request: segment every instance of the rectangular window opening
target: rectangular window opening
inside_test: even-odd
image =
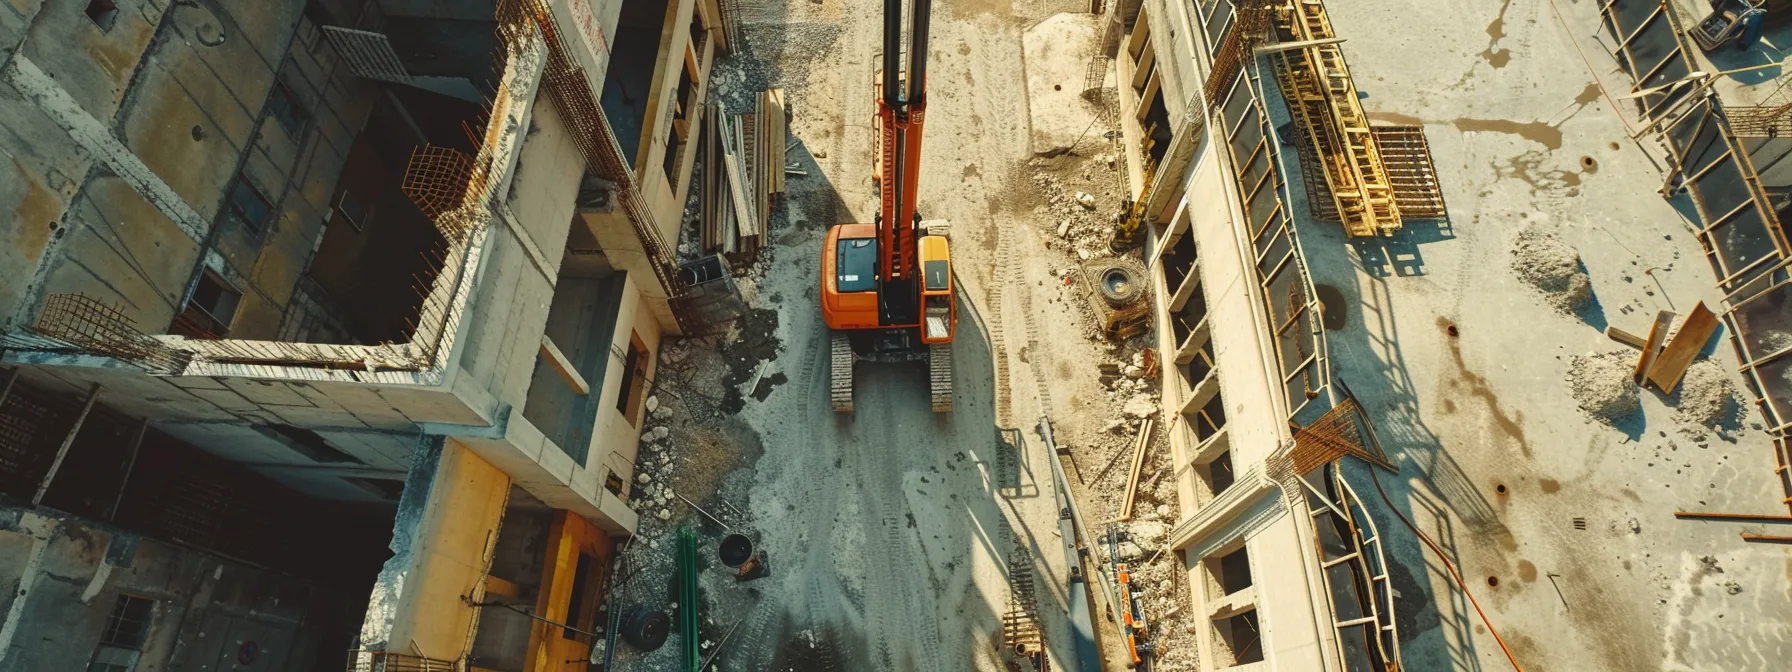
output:
[[[130,595],[119,595],[112,611],[108,618],[100,640],[101,644],[130,649],[140,649],[145,640],[154,603],[151,599]]]
[[[277,77],[268,102],[268,112],[279,124],[289,136],[295,140],[301,139],[311,119],[310,111],[287,83],[285,75]]]
[[[631,332],[631,337],[624,363],[624,377],[617,404],[617,410],[623,414],[632,427],[638,424],[638,418],[647,377],[646,370],[650,360],[647,356],[646,347],[637,334]]]
[[[109,31],[114,24],[119,13],[115,0],[89,0],[84,13],[93,23],[103,31]]]
[[[202,271],[194,290],[182,312],[176,317],[170,331],[189,338],[218,339],[227,337],[242,294],[216,273],[208,269]]]
[[[263,231],[272,212],[271,202],[264,192],[251,183],[247,176],[239,173],[229,193],[226,214],[226,218],[237,223],[250,233],[258,234]]]

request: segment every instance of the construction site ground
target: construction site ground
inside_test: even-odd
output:
[[[1618,398],[1597,418],[1580,406],[1621,396],[1638,352],[1601,335],[1607,325],[1645,334],[1658,309],[1686,316],[1697,302],[1722,310],[1684,195],[1670,203],[1659,194],[1667,162],[1652,135],[1635,142],[1614,104],[1632,121],[1631,85],[1596,39],[1599,2],[1475,0],[1428,12],[1422,30],[1388,30],[1416,24],[1409,2],[1327,3],[1366,109],[1376,121],[1425,125],[1448,210],[1448,220],[1411,222],[1392,239],[1349,242],[1334,226],[1302,219],[1303,244],[1325,308],[1333,370],[1360,396],[1401,474],[1379,478],[1395,505],[1444,548],[1525,670],[1760,670],[1781,668],[1792,654],[1792,555],[1782,546],[1743,543],[1739,532],[1781,533],[1756,525],[1675,520],[1675,510],[1785,514],[1771,446],[1750,399],[1744,399],[1728,334],[1719,329],[1692,370],[1709,372],[1672,395],[1639,390],[1634,413]],[[1408,670],[1508,669],[1500,649],[1432,555],[1382,506],[1371,506],[1396,568],[1402,653]],[[1577,253],[1592,296],[1577,312],[1520,279],[1531,250],[1514,250],[1520,230],[1544,230]],[[1623,362],[1614,379],[1598,366],[1574,367],[1576,357],[1617,351]],[[1401,584],[1401,568],[1422,581],[1418,593]],[[1306,210],[1304,190],[1292,188],[1295,212]]]
[[[948,220],[961,299],[954,357],[956,404],[949,416],[931,413],[923,365],[859,363],[854,414],[835,414],[828,403],[828,340],[817,303],[821,238],[830,224],[871,221],[878,201],[872,178],[873,76],[879,66],[881,17],[874,9],[833,1],[742,1],[742,51],[718,61],[713,94],[738,113],[760,89],[782,87],[791,110],[791,162],[797,170],[771,220],[766,250],[739,283],[754,312],[726,336],[672,344],[663,355],[654,405],[668,438],[644,443],[632,497],[643,518],[617,604],[660,603],[673,572],[674,529],[698,525],[707,550],[727,531],[745,532],[768,556],[772,576],[743,584],[705,557],[704,653],[719,647],[714,670],[1007,670],[1001,620],[1029,597],[1010,593],[1010,576],[1031,572],[1041,633],[1056,661],[1071,656],[1066,610],[1067,565],[1060,547],[1049,455],[1033,427],[1050,413],[1059,443],[1074,448],[1068,467],[1090,470],[1130,446],[1137,416],[1120,423],[1124,406],[1155,408],[1152,381],[1127,379],[1122,391],[1102,385],[1097,364],[1133,359],[1143,340],[1118,346],[1095,338],[1092,318],[1078,309],[1087,287],[1062,279],[1084,258],[1106,257],[1107,216],[1119,209],[1123,184],[1114,144],[1081,93],[1097,22],[1075,1],[949,2],[934,6],[920,203],[925,218]],[[1151,598],[1165,609],[1188,598],[1166,552],[1136,575],[1152,578]],[[676,670],[676,646],[643,655],[624,645],[616,653],[622,669]],[[1174,486],[1165,478],[1139,499],[1143,518],[1175,517]],[[1106,494],[1116,500],[1126,478],[1123,467],[1106,476]],[[1091,519],[1109,519],[1118,502],[1087,503]],[[1170,656],[1193,666],[1194,644],[1174,642]],[[1187,634],[1166,620],[1166,645]],[[1078,191],[1096,198],[1095,208],[1076,202]]]
[[[708,550],[726,530],[745,532],[769,555],[771,577],[740,584],[705,557],[703,650],[721,670],[1003,670],[1001,616],[1015,607],[1008,577],[1030,565],[1043,636],[1058,661],[1070,657],[1064,578],[1048,455],[1033,427],[1042,414],[1052,417],[1087,521],[1114,519],[1139,418],[1155,409],[1154,381],[1129,378],[1103,385],[1099,364],[1131,365],[1146,341],[1112,344],[1095,336],[1075,267],[1104,258],[1108,216],[1119,207],[1124,166],[1095,106],[1079,96],[1096,29],[1085,3],[1041,0],[943,2],[935,6],[921,203],[925,217],[951,220],[955,270],[962,290],[954,413],[930,413],[923,368],[860,364],[856,414],[837,416],[827,406],[827,337],[816,303],[820,240],[827,225],[872,219],[872,85],[882,30],[874,7],[828,0],[743,0],[744,48],[718,63],[714,94],[737,113],[759,89],[782,86],[791,109],[792,174],[760,260],[739,282],[754,312],[727,336],[674,343],[663,352],[652,424],[670,436],[646,442],[630,497],[643,516],[617,602],[664,604],[677,525],[699,526]],[[1361,398],[1400,474],[1378,474],[1391,505],[1441,546],[1525,670],[1774,670],[1792,657],[1792,561],[1784,547],[1744,544],[1737,535],[1762,526],[1675,520],[1674,510],[1783,513],[1766,436],[1746,400],[1725,401],[1736,363],[1720,329],[1681,394],[1640,391],[1628,414],[1622,383],[1594,375],[1635,352],[1601,335],[1607,324],[1644,333],[1658,308],[1686,315],[1698,300],[1717,307],[1711,271],[1684,215],[1656,192],[1662,181],[1660,148],[1631,139],[1611,100],[1629,89],[1593,41],[1598,3],[1465,0],[1415,21],[1410,3],[1378,0],[1329,7],[1366,107],[1376,121],[1425,125],[1450,217],[1412,222],[1391,239],[1348,241],[1334,224],[1309,222],[1297,170],[1289,187],[1309,265],[1324,304],[1332,370]],[[1499,646],[1441,564],[1372,491],[1360,486],[1390,554],[1406,670],[1488,670],[1508,668]],[[1198,670],[1183,560],[1151,545],[1183,512],[1168,478],[1145,481],[1133,533],[1161,648],[1158,670]],[[1592,296],[1575,311],[1522,279],[1564,246],[1577,253]],[[645,655],[622,646],[619,670],[676,670],[674,645]],[[1552,247],[1514,249],[1526,228],[1549,234]],[[1147,477],[1169,461],[1161,441],[1148,453]],[[1269,109],[1278,127],[1289,118],[1271,86]],[[1115,642],[1103,641],[1110,669],[1123,669]]]

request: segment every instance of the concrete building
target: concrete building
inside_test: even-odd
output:
[[[236,550],[228,544],[157,545],[189,536],[138,521],[145,473],[180,472],[166,457],[185,449],[262,486],[262,492],[212,496],[183,509],[214,529],[238,502],[276,494],[290,505],[390,528],[385,564],[345,566],[330,607],[359,636],[326,642],[333,656],[350,646],[505,670],[559,669],[591,642],[480,602],[502,599],[575,626],[592,623],[613,543],[636,527],[627,501],[661,339],[689,328],[675,309],[684,294],[671,254],[696,158],[685,139],[705,108],[707,72],[729,37],[716,0],[299,0],[226,6],[223,2],[16,2],[0,10],[0,148],[12,166],[0,189],[9,243],[0,252],[1,421],[17,431],[0,438],[0,473],[17,508],[5,543],[36,549],[0,562],[21,584],[0,633],[0,670],[36,670],[38,609],[69,609],[76,648],[112,646],[98,627],[114,593],[133,590],[113,553],[96,565],[91,542],[80,558],[101,571],[57,568],[77,528],[144,541],[135,553],[167,553],[153,564],[189,573]],[[128,620],[150,618],[145,643],[175,636],[165,609],[219,588],[170,576],[149,605],[120,602]],[[216,660],[144,645],[114,669],[215,669]],[[71,574],[91,583],[78,605],[28,587]],[[285,641],[321,641],[312,620]],[[337,607],[344,594],[368,610],[346,618]],[[293,656],[282,669],[313,669],[317,659]]]
[[[1596,106],[1575,123],[1581,169],[1555,191],[1524,173],[1483,169],[1481,154],[1464,147],[1482,115],[1535,115],[1537,127],[1566,128],[1557,109],[1581,87],[1598,94],[1579,71],[1536,73],[1575,59],[1544,9],[1522,43],[1549,45],[1518,81],[1481,82],[1488,96],[1457,93],[1474,77],[1505,66],[1495,27],[1489,52],[1437,55],[1469,75],[1413,62],[1410,41],[1376,34],[1404,20],[1411,7],[1389,2],[1338,9],[1343,51],[1368,59],[1377,90],[1363,97],[1373,119],[1418,125],[1453,154],[1438,159],[1438,179],[1457,200],[1449,216],[1397,236],[1347,240],[1337,224],[1317,219],[1312,173],[1297,152],[1300,130],[1277,83],[1277,33],[1266,3],[1225,0],[1147,1],[1109,13],[1108,33],[1129,186],[1150,225],[1146,254],[1154,281],[1158,349],[1165,354],[1162,396],[1182,510],[1169,544],[1185,556],[1204,669],[1466,669],[1507,665],[1502,649],[1525,665],[1629,669],[1662,669],[1744,668],[1779,645],[1747,634],[1708,633],[1687,646],[1637,647],[1634,642],[1683,641],[1681,618],[1651,610],[1658,595],[1692,613],[1734,612],[1734,603],[1669,596],[1700,593],[1701,574],[1680,572],[1679,561],[1715,548],[1729,564],[1778,566],[1774,549],[1740,543],[1732,531],[1669,527],[1679,485],[1694,484],[1699,505],[1753,510],[1760,492],[1780,492],[1785,472],[1738,477],[1733,496],[1717,492],[1716,460],[1695,459],[1667,474],[1649,473],[1635,456],[1604,463],[1577,450],[1533,458],[1524,426],[1560,445],[1604,445],[1622,432],[1589,422],[1560,389],[1562,357],[1539,356],[1541,347],[1604,347],[1604,317],[1554,326],[1552,309],[1532,310],[1531,288],[1504,281],[1505,229],[1435,248],[1433,256],[1460,264],[1454,288],[1427,277],[1420,244],[1452,240],[1457,227],[1540,213],[1553,224],[1662,221],[1666,228],[1638,238],[1700,241],[1721,281],[1713,293],[1709,277],[1662,281],[1684,315],[1694,295],[1729,317],[1730,333],[1773,332],[1781,318],[1767,316],[1784,286],[1784,233],[1766,200],[1744,160],[1735,172],[1705,170],[1750,150],[1768,164],[1781,155],[1763,127],[1744,128],[1738,149],[1726,154],[1709,106],[1690,105],[1666,125],[1666,165],[1695,192],[1700,222],[1686,238],[1666,203],[1643,197],[1661,180],[1632,154],[1621,115]],[[1589,31],[1612,13],[1609,40],[1651,55],[1616,61],[1651,85],[1721,68],[1679,53],[1684,38],[1651,2],[1618,2],[1575,15]],[[1746,336],[1710,357],[1742,374],[1765,419],[1725,448],[1756,465],[1777,441],[1779,464],[1785,464],[1781,395],[1765,373],[1786,354]],[[1645,254],[1681,258],[1678,241],[1653,251],[1611,246],[1607,230],[1588,224],[1586,256],[1613,322],[1655,295],[1617,282]],[[1575,502],[1616,501],[1646,483],[1667,501],[1618,505],[1609,536],[1558,539],[1547,517],[1565,474],[1582,474]],[[1625,438],[1668,453],[1678,449],[1654,423],[1676,400],[1664,394],[1644,402]],[[1439,541],[1488,607],[1485,615],[1407,526],[1410,517]],[[1548,557],[1586,579],[1545,581],[1535,599],[1524,592]],[[1605,186],[1576,188],[1602,161],[1649,174],[1635,179],[1611,172]],[[1579,617],[1611,591],[1638,597],[1602,608],[1630,617]],[[1474,393],[1493,399],[1503,391],[1522,405],[1466,410]],[[1474,42],[1482,26],[1471,21],[1434,40]],[[1645,550],[1628,538],[1642,530],[1641,518],[1663,537]],[[1644,110],[1666,110],[1671,91],[1637,100]],[[1547,166],[1562,131],[1553,131],[1542,154],[1521,155]],[[1495,373],[1482,376],[1465,364],[1490,355]],[[1366,504],[1355,491],[1373,495],[1385,483],[1392,499]],[[1485,334],[1480,355],[1458,333]],[[1360,459],[1338,461],[1340,437]],[[1681,578],[1669,588],[1636,573]],[[1526,96],[1540,82],[1561,97]],[[1492,26],[1517,24],[1502,8]],[[1374,429],[1393,437],[1385,456]],[[1779,99],[1757,109],[1784,115]]]

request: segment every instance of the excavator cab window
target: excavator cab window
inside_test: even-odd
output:
[[[838,240],[836,254],[837,264],[836,291],[843,293],[869,291],[876,289],[877,267],[877,242],[875,238],[854,238]]]
[[[925,289],[929,291],[941,291],[949,289],[949,262],[944,260],[931,260],[924,262]]]

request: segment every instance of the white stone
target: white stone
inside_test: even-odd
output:
[[[650,413],[657,411],[660,406],[660,403],[657,396],[649,396],[646,400],[645,405],[646,409]]]
[[[652,479],[648,473],[643,472],[638,475],[637,478],[638,483],[645,485],[651,482]]]
[[[655,441],[665,440],[670,435],[670,428],[663,426],[658,426],[651,430]]]
[[[1061,238],[1066,237],[1072,224],[1072,220],[1066,219],[1061,222],[1057,229],[1057,235]]]
[[[1130,562],[1140,559],[1143,555],[1143,551],[1140,546],[1132,542],[1128,541],[1117,544],[1116,549],[1118,556],[1121,560]]]
[[[1157,513],[1160,518],[1165,519],[1169,519],[1171,514],[1171,507],[1167,504],[1160,504],[1157,508]]]
[[[1167,524],[1157,521],[1137,521],[1130,524],[1128,530],[1131,535],[1132,541],[1145,550],[1154,551],[1162,546],[1169,529]]]
[[[1093,195],[1083,192],[1077,192],[1075,196],[1075,200],[1084,207],[1090,209],[1094,209],[1095,205],[1095,198]]]
[[[1109,421],[1103,428],[1103,432],[1114,432],[1125,426],[1125,421],[1122,419],[1116,418]]]
[[[1157,402],[1150,394],[1137,394],[1126,402],[1122,412],[1129,418],[1144,418],[1157,411]]]
[[[1127,377],[1133,379],[1138,379],[1143,377],[1144,371],[1141,367],[1133,365],[1127,365],[1123,370],[1123,374]]]
[[[669,510],[662,508],[657,512],[656,517],[662,521],[669,520],[670,516]]]

